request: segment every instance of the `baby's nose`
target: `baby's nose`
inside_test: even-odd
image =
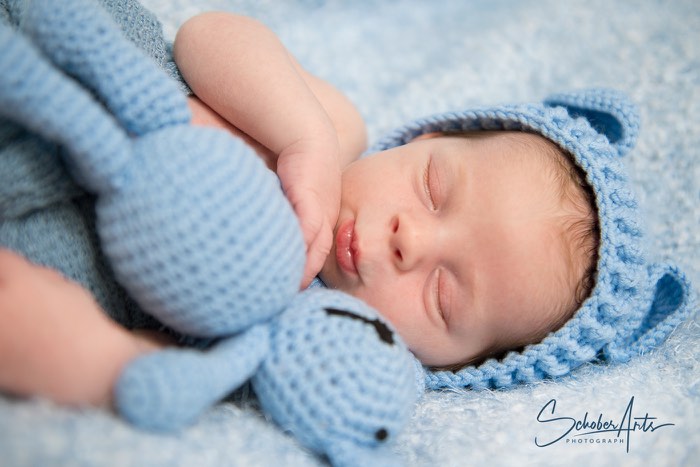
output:
[[[391,260],[400,271],[407,271],[419,265],[424,259],[428,257],[431,249],[431,243],[436,240],[430,231],[430,227],[425,223],[419,221],[406,215],[397,215],[391,218],[390,227],[390,236],[389,245]]]

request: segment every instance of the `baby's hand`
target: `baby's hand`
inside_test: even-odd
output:
[[[320,144],[301,142],[283,151],[277,161],[277,172],[286,195],[299,218],[307,250],[305,268],[301,286],[306,287],[321,269],[333,245],[333,232],[339,212],[341,187],[341,172],[339,162],[337,140],[334,144]]]
[[[0,249],[0,390],[20,395],[37,395],[47,397],[57,402],[73,404],[107,405],[111,397],[112,386],[125,363],[136,355],[139,350],[135,339],[126,331],[107,317],[89,293],[79,285],[66,279],[56,271],[35,265],[9,250]]]

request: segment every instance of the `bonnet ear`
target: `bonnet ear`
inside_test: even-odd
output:
[[[609,89],[591,89],[551,95],[543,103],[549,107],[560,106],[564,107],[572,118],[583,117],[598,132],[607,137],[609,142],[617,152],[619,156],[624,156],[635,144],[639,132],[640,118],[636,105],[630,101],[624,93]]]
[[[673,265],[656,263],[648,266],[649,282],[653,284],[651,304],[647,312],[642,315],[641,320],[636,323],[637,327],[626,339],[616,342],[608,347],[605,352],[607,359],[615,361],[626,361],[635,355],[645,353],[656,347],[664,341],[679,324],[689,316],[694,305],[692,290],[688,281],[683,272]]]

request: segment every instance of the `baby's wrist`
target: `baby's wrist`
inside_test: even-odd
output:
[[[300,157],[318,162],[337,162],[339,165],[340,155],[340,149],[338,139],[335,134],[329,135],[324,134],[320,135],[316,135],[296,140],[284,148],[279,154],[279,159],[296,158]]]
[[[285,193],[293,200],[302,192],[310,190],[322,199],[330,196],[332,200],[338,196],[332,196],[335,189],[339,192],[341,174],[340,163],[340,154],[337,139],[305,139],[297,142],[287,147],[279,156],[277,162],[277,173],[280,178]]]

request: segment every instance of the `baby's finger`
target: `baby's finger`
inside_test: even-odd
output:
[[[310,246],[307,250],[307,260],[305,266],[301,287],[306,288],[322,268],[324,264],[332,246],[332,229],[324,225]]]
[[[319,209],[314,209],[314,206],[304,202],[297,202],[293,207],[299,219],[306,249],[306,259],[302,281],[301,288],[306,288],[320,268],[318,254],[315,246],[323,224],[323,217]]]
[[[299,201],[293,204],[293,208],[299,220],[305,244],[307,251],[316,238],[323,222],[323,217],[320,209],[316,206],[310,204],[304,201]]]

